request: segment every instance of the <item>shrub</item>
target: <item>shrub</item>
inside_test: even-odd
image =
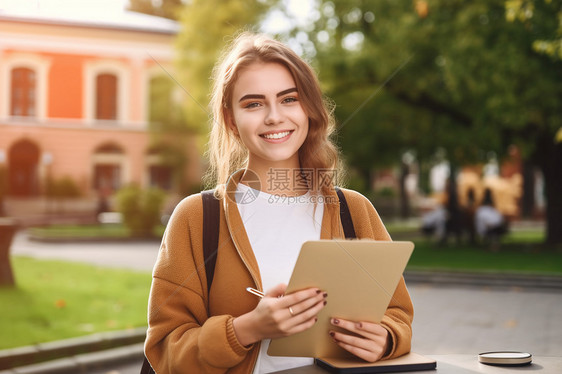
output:
[[[65,198],[69,198],[80,197],[81,193],[80,189],[76,183],[72,178],[66,176],[59,179],[48,179],[46,186],[46,195],[50,197],[58,198],[62,199]]]
[[[153,236],[153,230],[160,222],[160,216],[165,197],[165,193],[161,190],[156,188],[152,188],[143,190],[137,186],[128,186],[119,190],[116,195],[117,205],[117,210],[122,214],[123,222],[133,236]]]

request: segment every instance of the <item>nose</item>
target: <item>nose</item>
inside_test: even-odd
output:
[[[275,104],[268,106],[268,111],[265,118],[265,124],[268,125],[274,125],[282,122],[283,118],[282,112],[280,108]]]

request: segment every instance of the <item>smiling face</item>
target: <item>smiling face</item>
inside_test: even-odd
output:
[[[234,133],[238,135],[249,152],[249,168],[259,173],[270,168],[300,168],[298,152],[305,140],[308,132],[308,117],[300,103],[295,81],[287,68],[277,63],[253,63],[240,72],[233,89],[231,106],[232,110],[229,125]]]

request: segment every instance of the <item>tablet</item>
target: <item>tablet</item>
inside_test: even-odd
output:
[[[267,353],[273,356],[291,356],[325,358],[342,358],[352,356],[348,352],[337,346],[329,336],[329,330],[338,329],[329,322],[331,317],[360,321],[379,323],[384,315],[415,245],[410,242],[399,242],[364,240],[320,240],[304,242],[291,275],[286,294],[315,286],[328,294],[328,303],[318,315],[318,320],[313,327],[303,332],[287,337],[272,340]]]

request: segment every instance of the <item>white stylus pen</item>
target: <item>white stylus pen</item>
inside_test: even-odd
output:
[[[247,287],[246,290],[247,291],[261,298],[262,298],[266,295],[264,293],[258,290],[251,287]]]

